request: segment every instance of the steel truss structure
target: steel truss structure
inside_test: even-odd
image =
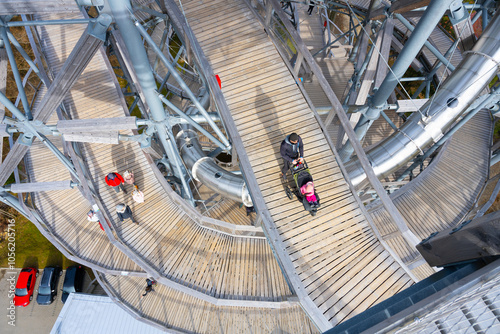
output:
[[[0,102],[4,107],[0,131],[11,147],[0,165],[0,199],[31,220],[66,257],[91,267],[109,295],[136,318],[173,331],[248,331],[244,318],[249,316],[255,331],[317,332],[329,329],[435,273],[415,248],[431,232],[452,228],[467,219],[482,216],[491,203],[471,212],[488,180],[490,163],[495,163],[500,155],[491,156],[491,118],[499,110],[500,19],[495,2],[487,0],[470,4],[449,0],[417,1],[309,1],[243,0],[239,1],[59,0],[11,0],[0,3]],[[277,177],[281,137],[301,127],[322,194],[322,215],[313,219],[286,200]],[[140,221],[140,234],[115,219],[114,205],[131,200],[103,184],[106,173],[135,168],[148,201],[132,208]],[[161,284],[157,291],[170,310],[178,306],[195,318],[184,322],[181,316],[154,310],[162,301],[136,299],[145,277],[154,277]],[[257,210],[253,225],[242,224],[235,204],[210,218],[206,207],[216,196]],[[446,154],[471,151],[463,163],[476,166],[470,170],[443,176],[441,170],[452,170]],[[98,235],[83,214],[93,208],[105,231]],[[13,30],[23,28],[31,48],[24,49]],[[231,156],[232,170],[222,167],[215,158],[223,153]],[[449,20],[454,37],[438,25],[444,17]],[[7,82],[17,88],[17,98],[6,95]],[[462,133],[471,138],[462,148],[457,139]],[[440,190],[436,175],[448,181]],[[490,311],[499,319],[489,295]],[[455,197],[447,194],[469,186]],[[54,26],[60,27],[59,36],[49,30]],[[7,80],[7,61],[13,77]],[[211,324],[216,313],[221,324]],[[375,141],[373,131],[384,132]],[[471,181],[461,185],[459,176]],[[103,110],[91,110],[93,102]],[[408,81],[421,83],[410,88]]]

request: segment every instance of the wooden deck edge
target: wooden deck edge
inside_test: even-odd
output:
[[[251,308],[274,309],[285,309],[300,305],[299,301],[294,297],[287,298],[289,300],[276,302],[272,301],[247,300],[233,299],[223,299],[209,296],[195,290],[187,288],[178,283],[162,278],[156,280],[167,287],[190,296],[219,307],[246,307]]]
[[[98,264],[84,259],[74,254],[66,248],[63,242],[60,242],[58,238],[54,235],[51,229],[50,229],[37,210],[29,208],[22,202],[21,202],[25,210],[29,216],[25,218],[27,218],[35,225],[42,235],[46,238],[67,258],[75,262],[80,263],[94,270],[98,270],[104,273],[114,275],[125,275],[143,277],[147,277],[146,272],[142,271],[131,271],[110,269],[99,265]]]

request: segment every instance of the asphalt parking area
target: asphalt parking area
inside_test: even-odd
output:
[[[16,334],[37,333],[44,334],[50,332],[64,304],[61,302],[61,291],[64,279],[65,270],[58,283],[57,296],[52,304],[43,306],[36,303],[37,290],[43,273],[41,268],[36,283],[33,299],[27,307],[17,307],[13,310],[9,309],[12,298],[9,296],[10,280],[14,275],[13,285],[15,286],[20,269],[10,270],[4,269],[0,269],[0,306],[2,317],[0,317],[0,332],[3,334]],[[90,280],[87,274],[84,283],[84,291]],[[12,310],[14,316],[12,317]]]

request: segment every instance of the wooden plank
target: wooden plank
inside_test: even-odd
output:
[[[388,72],[389,68],[388,62],[389,60],[390,50],[392,42],[392,38],[394,29],[394,19],[391,17],[387,18],[383,32],[382,41],[380,48],[380,58],[377,65],[376,74],[374,81],[373,87],[378,89],[385,78]]]
[[[61,13],[77,13],[81,11],[74,0],[2,0],[0,3],[0,15],[14,15],[31,14],[54,13],[58,12]]]
[[[91,119],[58,120],[57,124],[57,130],[62,133],[87,132],[115,131],[122,130],[137,130],[136,120],[136,116],[130,117],[123,117]]]
[[[118,132],[105,133],[72,133],[68,132],[63,134],[64,141],[73,142],[84,142],[93,143],[114,144],[119,144]]]
[[[47,182],[25,183],[19,183],[21,184],[15,183],[10,185],[10,190],[15,193],[25,193],[45,191],[54,191],[58,190],[71,189],[71,180],[66,181],[57,181]]]

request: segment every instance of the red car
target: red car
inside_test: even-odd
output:
[[[34,268],[23,268],[21,271],[17,280],[14,299],[14,305],[20,307],[24,307],[28,305],[32,299],[35,285],[38,274],[38,270]]]

